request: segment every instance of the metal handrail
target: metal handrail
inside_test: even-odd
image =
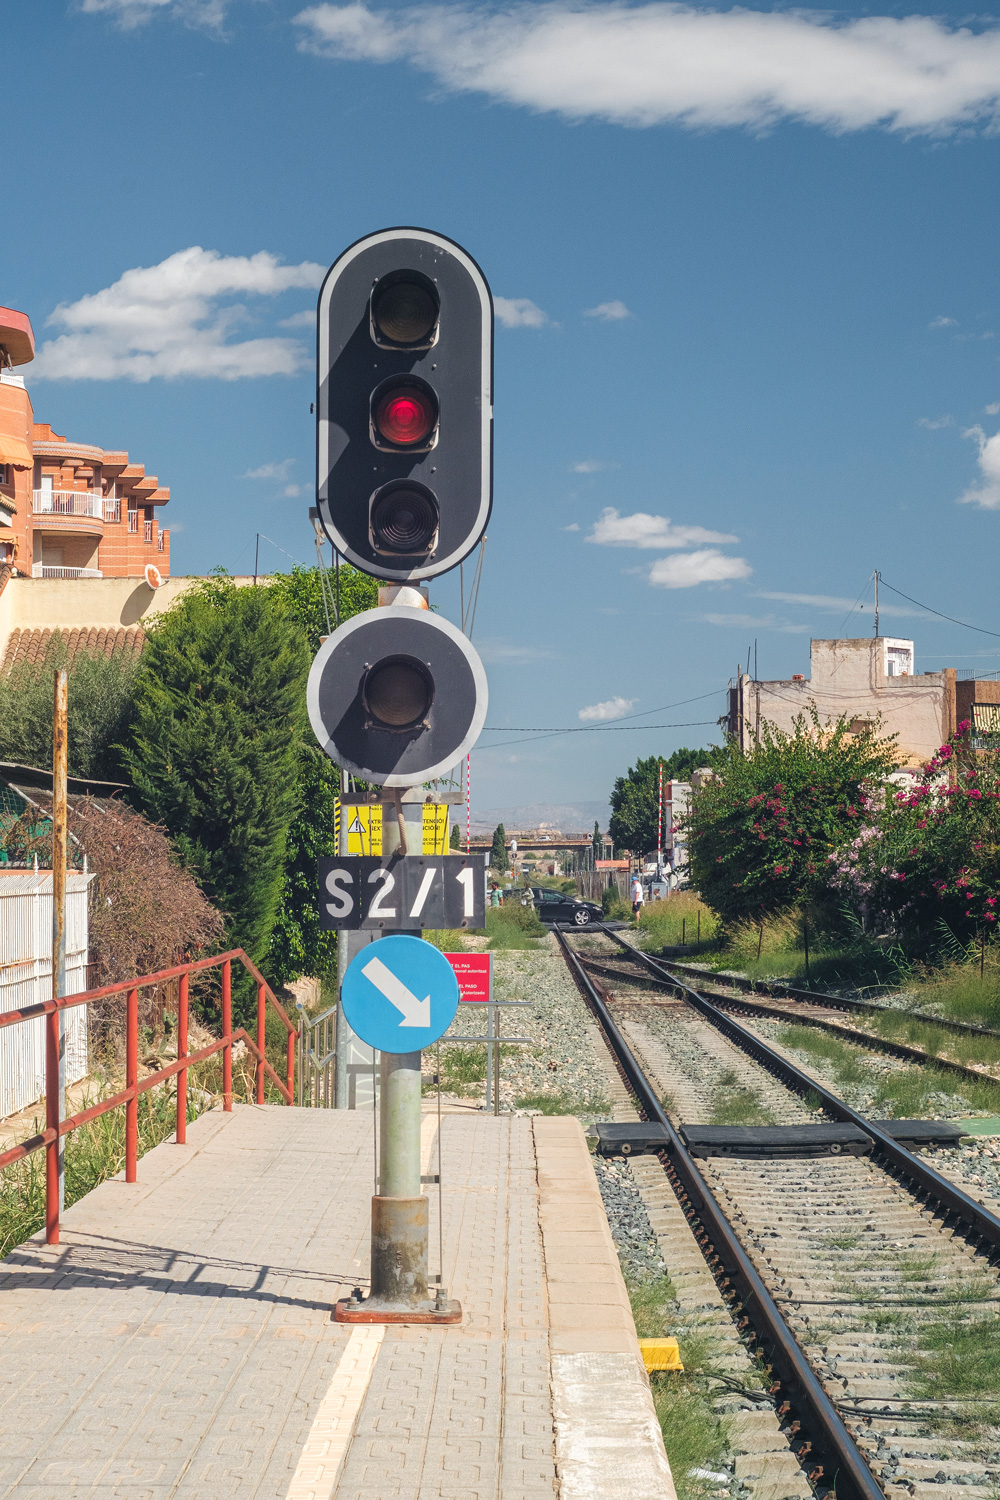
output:
[[[40,489],[32,491],[32,510],[34,514],[74,515],[103,519],[103,499],[100,491]]]
[[[0,1029],[44,1016],[46,1056],[45,1073],[46,1129],[0,1154],[0,1169],[42,1148],[46,1149],[46,1243],[59,1244],[59,1140],[110,1109],[126,1106],[125,1182],[137,1181],[138,1095],[177,1074],[176,1143],[186,1142],[188,1069],[193,1065],[221,1051],[223,1055],[223,1110],[233,1110],[232,1047],[241,1039],[256,1059],[256,1103],[264,1104],[266,1076],[270,1078],[287,1104],[293,1104],[297,1029],[256,966],[241,948],[212,957],[197,960],[131,979],[34,1004],[18,1010],[0,1013]],[[74,1115],[59,1118],[59,1089],[60,1013],[123,993],[126,997],[126,1089]],[[138,990],[176,978],[178,982],[177,1060],[140,1080],[138,1076]],[[188,1050],[189,982],[191,974],[221,966],[222,1038],[194,1053]],[[248,971],[257,982],[257,1036],[255,1041],[243,1027],[233,1030],[231,1010],[231,972],[234,959]],[[286,1079],[283,1083],[265,1056],[267,1003],[276,1010],[286,1029]]]

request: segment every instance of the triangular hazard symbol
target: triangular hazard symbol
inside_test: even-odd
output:
[[[356,812],[354,819],[349,825],[348,833],[362,835],[367,831],[363,826],[358,815]]]

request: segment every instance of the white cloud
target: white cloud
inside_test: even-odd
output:
[[[1000,431],[989,438],[978,424],[963,432],[962,436],[976,440],[979,448],[978,463],[983,482],[978,486],[970,487],[959,499],[959,503],[973,504],[985,509],[1000,509]]]
[[[833,613],[852,611],[857,607],[857,600],[844,597],[774,591],[758,591],[756,597],[782,602],[809,606]],[[888,604],[880,601],[880,615],[899,617],[926,617],[926,611]]]
[[[877,127],[909,133],[941,135],[976,126],[989,130],[1000,116],[1000,27],[953,26],[929,16],[867,16],[846,20],[826,11],[707,10],[677,3],[622,4],[560,0],[495,8],[430,4],[375,11],[356,1],[312,5],[295,16],[302,49],[333,59],[379,63],[405,61],[453,91],[476,91],[510,104],[557,113],[572,119],[596,117],[636,127],[672,122],[691,128],[740,126],[760,130],[788,118],[838,133]]]
[[[743,579],[751,575],[752,569],[746,559],[727,556],[712,548],[708,548],[688,553],[680,553],[660,559],[653,563],[649,573],[649,581],[651,585],[672,589],[693,587],[701,583]]]
[[[521,646],[499,638],[487,638],[476,641],[476,649],[484,663],[499,665],[528,665],[553,658],[554,653],[549,649],[531,646]]]
[[[299,496],[302,492],[302,486],[293,483],[285,486],[282,492],[285,497],[294,498]]]
[[[957,326],[957,320],[948,316],[938,315],[929,323],[928,327],[932,329],[947,327]]]
[[[34,378],[96,380],[202,377],[228,380],[296,372],[311,363],[311,352],[300,341],[276,336],[229,342],[234,327],[248,315],[241,304],[222,301],[237,294],[272,297],[291,289],[318,287],[326,268],[310,262],[285,267],[272,254],[262,251],[250,256],[225,256],[196,246],[177,252],[155,266],[129,269],[112,286],[56,308],[47,322],[66,331],[41,345],[33,367]]]
[[[811,628],[807,625],[801,625],[779,622],[774,615],[756,617],[739,613],[728,614],[720,613],[707,613],[697,618],[705,623],[715,626],[731,628],[735,627],[774,630],[784,633],[805,633]]]
[[[618,468],[619,464],[589,459],[581,461],[570,466],[570,472],[582,474],[589,474],[605,470]]]
[[[614,300],[599,304],[592,308],[583,310],[585,316],[605,321],[618,321],[631,317],[630,311],[622,301]]]
[[[166,15],[182,20],[190,25],[198,25],[218,29],[224,20],[227,0],[82,0],[81,10],[85,13],[106,13],[111,15],[123,29],[128,30],[144,24],[157,15]]]
[[[987,415],[995,415],[1000,414],[1000,402],[996,402],[988,405],[984,408]]]
[[[562,528],[566,532],[579,532],[581,528],[580,528],[579,524],[574,522]]]
[[[699,526],[674,526],[668,518],[639,512],[628,516],[621,516],[615,507],[607,507],[602,511],[586,541],[600,545],[626,546],[644,549],[679,548],[703,543],[724,544],[739,541],[735,535],[714,532]]]
[[[616,696],[610,700],[582,708],[578,713],[578,718],[584,722],[599,722],[620,718],[630,710],[638,700],[637,698],[627,698]]]
[[[241,477],[245,479],[287,481],[290,477],[290,472],[296,461],[293,457],[279,462],[265,463],[254,469],[246,471]]]
[[[954,425],[954,418],[949,413],[936,418],[932,418],[922,417],[917,420],[917,425],[929,431],[936,431]]]
[[[317,323],[317,312],[313,309],[306,309],[287,318],[279,320],[278,326],[289,329],[304,328],[315,328]]]
[[[538,328],[551,325],[552,321],[547,314],[532,301],[524,298],[510,299],[495,295],[494,300],[495,315],[502,326],[507,328],[528,327]]]

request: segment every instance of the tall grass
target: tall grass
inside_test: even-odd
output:
[[[680,890],[671,893],[665,898],[645,904],[640,913],[639,922],[640,948],[654,953],[663,947],[685,944],[693,945],[700,940],[702,944],[715,943],[719,929],[715,915],[692,890]]]
[[[850,986],[880,987],[898,982],[902,957],[896,948],[885,948],[857,930],[829,932],[810,918],[805,929],[801,912],[793,911],[774,915],[759,922],[742,922],[726,930],[716,959],[720,967],[737,970],[763,982],[779,978],[816,988]],[[808,932],[808,967],[806,962],[805,939]]]
[[[920,1009],[972,1024],[1000,1030],[1000,952],[989,946],[983,954],[982,976],[980,970],[980,957],[978,953],[951,960],[934,970],[915,970],[907,977],[907,989],[913,991],[916,1003]]]
[[[496,908],[488,907],[486,911],[486,932],[489,938],[488,947],[492,950],[536,950],[538,938],[546,937],[548,929],[539,921],[533,906],[508,901],[506,905]]]

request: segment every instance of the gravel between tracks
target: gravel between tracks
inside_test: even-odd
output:
[[[501,1067],[501,1110],[517,1110],[519,1099],[549,1095],[558,1113],[575,1113],[584,1118],[609,1115],[617,1077],[603,1038],[570,974],[554,937],[548,936],[537,950],[494,953],[494,993],[497,1001],[530,1001],[529,1007],[500,1010],[502,1035],[530,1037],[530,1044],[505,1047]],[[485,1006],[462,1005],[450,1031],[458,1035],[486,1034]]]

